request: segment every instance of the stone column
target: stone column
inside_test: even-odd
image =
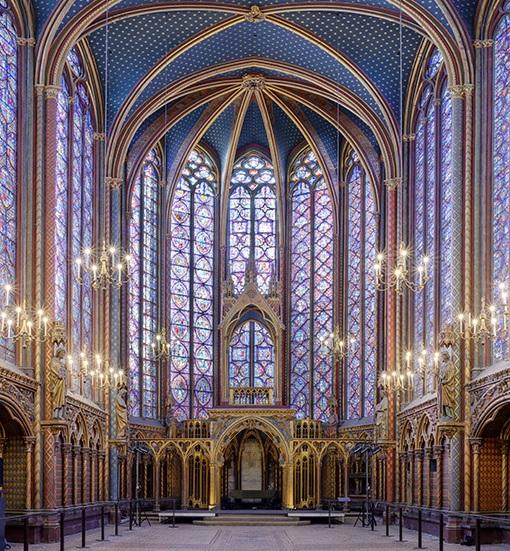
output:
[[[427,482],[425,489],[425,497],[424,502],[427,507],[432,507],[433,483],[433,476],[430,468],[431,462],[433,455],[433,449],[429,447],[425,449],[424,458],[424,465],[427,466],[425,470],[427,474],[426,478]]]
[[[105,484],[105,471],[106,453],[103,451],[99,451],[99,482],[98,480],[99,487],[99,501],[106,501]]]
[[[481,438],[472,438],[470,440],[472,455],[473,481],[473,494],[472,498],[473,504],[472,510],[478,513],[480,505],[479,500],[480,476],[479,467],[480,453],[481,447],[483,442]]]
[[[35,437],[24,437],[25,448],[26,458],[26,473],[25,508],[29,511],[32,507],[32,470],[33,464],[32,460],[33,448],[35,441]]]
[[[294,466],[293,462],[287,462],[283,464],[282,474],[283,506],[288,509],[294,509]]]
[[[188,497],[189,489],[188,487],[189,483],[189,462],[188,458],[184,458],[182,464],[182,471],[183,475],[182,484],[182,501],[181,506],[184,510],[188,508],[188,504],[189,496]]]
[[[414,458],[416,465],[417,489],[416,503],[420,506],[424,505],[423,504],[423,497],[424,477],[423,460],[424,456],[422,448],[414,451]]]
[[[155,456],[153,464],[153,484],[154,506],[154,511],[160,511],[160,459]]]
[[[144,455],[142,460],[143,466],[143,488],[142,492],[144,498],[148,498],[148,456]]]
[[[442,509],[443,503],[443,447],[440,445],[434,447],[434,452],[436,460],[437,465],[436,472],[436,501],[435,506]]]
[[[97,453],[98,453],[96,449],[91,449],[89,469],[90,469],[90,501],[93,502],[97,501],[97,465],[98,457]]]
[[[79,489],[78,486],[78,480],[79,464],[80,454],[81,450],[79,446],[73,446],[73,470],[72,493],[73,497],[72,501],[73,505],[77,505],[79,503],[78,494]]]
[[[502,497],[501,510],[506,512],[508,505],[508,442],[501,442],[501,461],[502,469],[501,467],[502,475]]]

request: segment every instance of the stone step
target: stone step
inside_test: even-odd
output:
[[[221,516],[214,518],[202,520],[194,520],[192,524],[202,526],[302,526],[309,525],[311,521],[305,520],[301,520],[294,518],[281,517],[271,518],[265,518],[260,515],[256,517],[242,518],[245,516],[240,516],[241,518],[230,518],[231,514],[227,516]]]

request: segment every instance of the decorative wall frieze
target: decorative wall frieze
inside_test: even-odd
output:
[[[244,16],[246,21],[252,23],[258,23],[264,21],[266,18],[265,14],[262,11],[260,7],[256,5],[251,5],[250,8],[249,12]]]
[[[21,374],[5,368],[0,368],[0,393],[3,394],[16,402],[27,416],[32,423],[35,419],[34,405],[36,384],[32,379]]]
[[[494,43],[494,39],[475,39],[473,43],[474,48],[479,49],[485,48],[489,48],[493,47]]]

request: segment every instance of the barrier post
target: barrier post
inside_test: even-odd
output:
[[[403,540],[403,511],[401,506],[399,509],[399,541],[402,542]]]
[[[28,517],[23,518],[23,550],[25,551],[29,551],[29,528]]]
[[[82,542],[81,547],[84,548],[86,547],[86,509],[87,508],[83,507],[81,513],[81,538]]]
[[[418,508],[418,549],[422,549],[422,510]]]
[[[133,528],[133,511],[132,502],[130,499],[129,504],[129,530],[131,531]]]
[[[386,515],[385,524],[386,530],[385,534],[388,538],[390,536],[389,529],[389,523],[390,507],[388,503],[386,506]]]
[[[65,515],[64,511],[60,511],[60,551],[64,551],[65,547]]]
[[[104,541],[105,539],[105,531],[104,510],[104,505],[102,505],[101,508],[101,541]]]
[[[439,551],[443,551],[444,547],[444,522],[443,513],[440,513],[439,520]]]
[[[119,535],[118,528],[118,516],[119,512],[118,507],[118,502],[115,502],[114,510],[115,520],[115,536],[117,536]]]
[[[480,538],[481,534],[480,533],[481,523],[479,518],[476,519],[475,530],[475,551],[481,551],[481,547]]]
[[[370,519],[371,531],[374,531],[375,527],[375,505],[372,501],[370,504],[370,513],[368,518]]]
[[[332,527],[331,520],[331,500],[329,500],[328,505],[328,527],[330,528]]]
[[[365,501],[363,501],[362,504],[362,527],[365,527]]]

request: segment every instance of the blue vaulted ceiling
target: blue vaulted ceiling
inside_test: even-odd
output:
[[[369,109],[385,129],[400,120],[399,25],[395,22],[399,15],[399,2],[395,0],[121,0],[110,6],[108,32],[97,23],[103,19],[104,0],[33,0],[37,34],[39,38],[59,2],[68,8],[60,25],[61,33],[75,24],[85,9],[96,8],[94,30],[80,29],[94,57],[104,91],[107,77],[107,119],[109,128],[128,97],[136,100],[127,115],[128,120],[142,104],[144,120],[139,122],[133,141],[137,140],[164,110],[154,113],[146,106],[158,92],[172,88],[177,81],[184,83],[183,94],[166,107],[173,114],[187,105],[186,95],[201,93],[186,89],[190,75],[209,69],[211,74],[201,82],[215,84],[226,78],[237,79],[240,87],[244,74],[262,74],[268,81],[267,101],[281,163],[284,168],[293,149],[304,139],[292,120],[270,99],[275,86],[280,100],[289,102],[288,107],[303,116],[319,136],[330,156],[334,159],[340,139],[335,128],[314,111],[292,103],[285,93],[290,82],[296,92],[304,91],[314,101],[309,87],[322,87],[319,101],[331,102],[331,95],[341,98],[342,105],[330,104],[349,118],[367,138],[376,152],[380,152],[374,129],[363,120],[363,112]],[[428,11],[434,26],[458,44],[458,25],[444,6],[456,9],[461,26],[472,32],[477,0],[415,0],[414,4]],[[236,105],[222,112],[207,130],[203,139],[216,153],[221,162],[225,162],[236,118]],[[268,147],[268,139],[257,104],[252,102],[243,121],[238,147],[256,143]],[[426,39],[418,22],[413,21],[412,26],[403,28],[403,82],[406,87],[417,53]],[[170,159],[178,153],[181,144],[207,108],[207,104],[184,117],[166,136]],[[254,3],[261,8],[265,19],[255,24],[242,18]],[[178,48],[181,52],[157,74],[148,80],[149,71]],[[345,88],[363,104],[357,116],[344,99]],[[236,16],[237,24],[217,32],[217,26]],[[367,9],[362,13],[349,13],[349,5]],[[192,37],[204,35],[203,40],[191,46]],[[240,70],[231,65],[240,61],[247,65]],[[310,80],[303,79],[298,70],[308,72]],[[344,61],[340,63],[331,52],[338,52]],[[276,8],[273,15],[264,10]],[[217,69],[218,65],[224,66],[222,74]],[[144,13],[144,8],[151,9],[153,13]],[[131,8],[139,8],[134,15]]]

